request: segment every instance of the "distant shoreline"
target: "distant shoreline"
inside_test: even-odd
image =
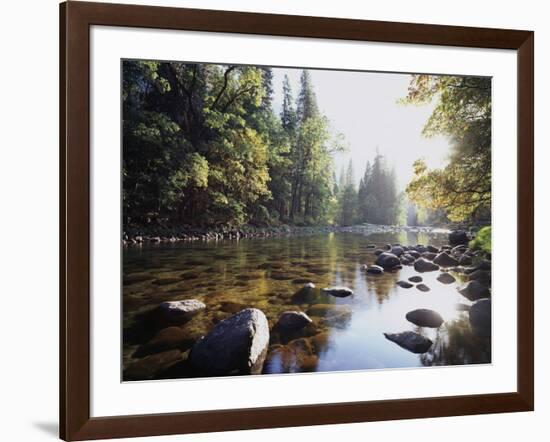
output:
[[[255,227],[246,225],[242,227],[233,229],[198,229],[178,227],[130,227],[123,234],[122,244],[128,246],[144,244],[170,243],[198,241],[211,241],[230,240],[250,238],[262,238],[292,236],[300,236],[334,232],[343,233],[356,233],[366,235],[381,233],[397,233],[401,232],[420,233],[448,233],[451,229],[447,227],[380,225],[370,224],[363,224],[352,226],[290,226],[286,225],[274,227]]]

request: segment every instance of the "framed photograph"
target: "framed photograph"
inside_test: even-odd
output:
[[[60,6],[61,271],[60,278],[60,435],[65,441],[534,410],[533,359],[533,32],[523,31],[95,3],[70,1]]]

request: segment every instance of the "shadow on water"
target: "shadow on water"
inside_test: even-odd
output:
[[[423,244],[442,245],[447,240],[443,236],[419,232],[380,233],[367,236],[349,233],[334,233],[297,237],[283,237],[234,241],[177,243],[166,245],[124,248],[123,287],[123,366],[136,362],[136,355],[144,354],[143,345],[149,350],[158,332],[179,337],[179,350],[184,351],[218,322],[247,307],[254,307],[263,311],[268,319],[272,333],[264,373],[301,372],[449,365],[490,362],[490,339],[477,337],[471,330],[466,313],[455,310],[456,303],[471,304],[456,291],[458,282],[446,285],[436,280],[439,272],[421,273],[422,282],[431,289],[424,293],[414,286],[408,289],[397,286],[395,282],[419,275],[411,266],[379,276],[367,275],[360,266],[374,264],[376,257],[367,245],[374,244],[378,247],[396,243],[408,245]],[[143,319],[149,311],[164,300],[198,299],[206,304],[206,310],[187,324],[173,330],[160,330]],[[417,331],[434,341],[432,349],[424,355],[414,354],[387,340],[382,333],[395,333],[408,330]],[[314,322],[296,333],[283,334],[273,329],[281,313],[290,309],[306,312]],[[419,329],[405,319],[406,313],[416,308],[430,308],[440,313],[446,321],[441,330]],[[319,289],[337,285],[347,286],[353,290],[353,296],[341,298],[325,294]],[[314,283],[315,289],[303,289],[305,283]],[[171,349],[169,340],[163,349]]]

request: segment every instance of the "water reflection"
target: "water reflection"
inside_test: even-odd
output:
[[[124,350],[124,366],[135,360],[135,351],[159,331],[139,319],[162,301],[194,298],[206,303],[207,309],[182,328],[182,342],[191,343],[210,330],[215,324],[245,307],[257,307],[265,313],[272,328],[282,311],[299,310],[306,312],[313,320],[313,324],[297,332],[285,335],[273,330],[264,373],[348,370],[358,369],[466,364],[490,362],[490,339],[477,336],[471,331],[467,312],[456,309],[456,304],[471,305],[456,290],[457,283],[446,285],[436,280],[438,272],[422,273],[423,282],[432,290],[423,293],[414,286],[407,289],[397,286],[396,282],[419,274],[413,268],[406,266],[399,271],[378,276],[368,275],[360,269],[363,264],[374,264],[375,256],[366,245],[375,243],[379,246],[389,243],[442,245],[445,237],[423,233],[403,232],[368,236],[346,233],[233,241],[181,243],[169,245],[133,247],[124,250],[123,294]],[[383,334],[400,332],[413,329],[435,342],[429,352],[422,355],[413,354],[386,339]],[[439,312],[447,322],[438,330],[420,329],[405,319],[406,312],[419,308],[428,308]],[[354,290],[354,294],[346,298],[338,298],[321,292],[319,288],[342,284]],[[308,281],[316,285],[314,289],[301,289]]]

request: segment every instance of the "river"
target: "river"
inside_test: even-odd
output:
[[[215,241],[203,241],[124,247],[123,252],[123,323],[125,330],[123,341],[123,365],[127,366],[136,359],[132,356],[138,347],[153,336],[153,330],[143,330],[136,319],[142,313],[167,300],[198,299],[208,307],[183,327],[189,338],[189,345],[212,328],[217,322],[246,307],[255,307],[265,312],[271,327],[282,312],[289,310],[307,311],[314,323],[298,334],[287,336],[272,333],[269,352],[263,370],[264,374],[298,372],[406,368],[428,366],[491,363],[491,338],[478,337],[471,329],[466,311],[456,307],[473,304],[456,291],[464,275],[452,273],[457,282],[446,285],[436,279],[440,271],[418,274],[412,266],[406,266],[395,272],[377,276],[367,275],[360,267],[365,264],[373,264],[376,257],[367,246],[399,243],[404,245],[429,244],[439,247],[447,242],[444,234],[402,232],[365,235],[354,233],[328,233],[315,235]],[[385,338],[384,333],[395,333],[408,330],[415,331],[431,339],[435,343],[426,354],[414,354]],[[406,313],[417,308],[429,308],[441,314],[445,321],[439,329],[419,328],[406,320]],[[351,297],[339,298],[318,293],[305,298],[295,295],[306,282],[312,282],[319,288],[337,285],[347,286],[355,292]],[[431,291],[423,292],[414,287],[406,289],[396,285],[397,280],[404,280],[419,274]]]

